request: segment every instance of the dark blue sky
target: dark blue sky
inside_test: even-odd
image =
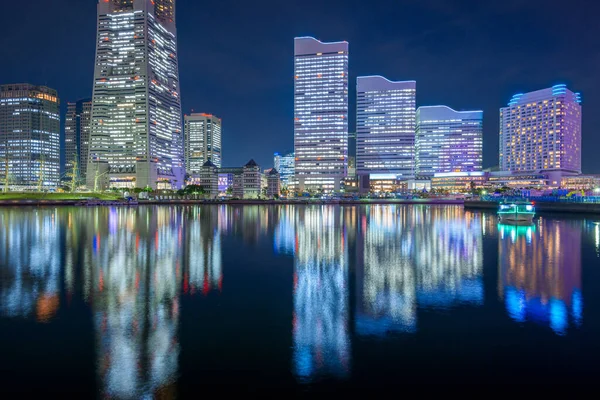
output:
[[[241,165],[253,157],[265,168],[272,166],[272,152],[293,148],[293,37],[309,35],[324,41],[346,40],[350,42],[351,130],[355,112],[354,96],[356,75],[380,74],[392,80],[417,80],[417,105],[445,104],[456,109],[484,109],[484,167],[497,165],[499,107],[504,106],[513,94],[565,83],[573,90],[581,92],[583,100],[583,172],[600,172],[600,157],[595,155],[600,145],[600,124],[600,26],[597,22],[599,7],[594,1],[516,0],[493,1],[411,0],[279,0],[261,1],[221,0],[212,2],[200,0],[177,0],[181,89],[184,111],[211,112],[223,118],[224,165]],[[28,82],[47,85],[57,89],[63,103],[91,96],[93,74],[96,12],[96,0],[26,0],[12,2],[2,0],[3,21],[0,25],[0,83]]]

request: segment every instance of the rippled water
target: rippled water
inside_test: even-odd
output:
[[[379,388],[398,383],[482,383],[595,381],[600,329],[600,218],[540,216],[532,226],[499,225],[494,213],[465,211],[459,206],[214,206],[181,207],[0,209],[0,383],[8,391],[55,391],[87,397],[140,398],[199,397],[204,389],[218,386],[221,391],[284,387],[300,390]]]

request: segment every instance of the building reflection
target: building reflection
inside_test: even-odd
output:
[[[222,269],[221,236],[219,228],[219,220],[227,214],[223,206],[216,209],[212,207],[200,208],[196,207],[186,212],[184,228],[186,240],[184,244],[186,257],[186,271],[184,275],[184,293],[193,295],[200,291],[204,296],[213,290],[222,291]]]
[[[56,314],[60,306],[61,274],[61,263],[60,254],[61,242],[57,212],[46,210],[42,212],[32,211],[25,216],[21,208],[1,208],[0,213],[0,279],[0,315],[4,317],[34,318],[39,322],[49,322]]]
[[[297,377],[307,380],[327,376],[347,376],[350,368],[350,357],[348,283],[348,267],[346,237],[339,207],[309,206],[298,208],[295,214],[296,222],[296,239],[297,247],[294,270],[294,289],[293,340],[294,344],[293,369]]]
[[[417,328],[417,308],[445,308],[463,304],[483,304],[482,270],[483,266],[481,216],[465,212],[460,207],[438,207],[370,206],[361,211],[359,233],[357,244],[357,297],[356,328],[359,335],[381,335],[391,332],[415,332]]]
[[[499,235],[499,296],[504,303],[509,316],[517,322],[532,321],[548,326],[558,334],[566,334],[570,323],[581,325],[583,316],[583,301],[581,291],[581,230],[573,224],[563,221],[559,222],[540,218],[535,225],[523,226],[498,225]]]
[[[179,293],[181,285],[181,228],[182,213],[168,208],[141,208],[134,210],[123,208],[101,208],[93,210],[93,221],[84,228],[92,232],[92,243],[87,246],[92,274],[90,299],[94,313],[97,337],[97,368],[105,396],[121,398],[142,397],[168,394],[173,392],[177,371],[179,348],[177,332],[179,321]],[[98,222],[109,220],[107,225]]]

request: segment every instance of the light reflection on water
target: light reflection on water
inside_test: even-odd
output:
[[[180,340],[182,320],[194,316],[194,310],[181,308],[184,297],[232,296],[234,302],[245,302],[228,289],[227,282],[242,268],[253,268],[251,258],[244,267],[227,261],[231,255],[225,248],[244,255],[265,243],[269,244],[256,262],[291,259],[291,320],[276,321],[291,326],[290,373],[303,383],[325,378],[348,379],[352,378],[355,339],[393,340],[421,334],[423,315],[445,315],[488,307],[491,316],[499,300],[504,314],[493,316],[500,322],[506,319],[515,327],[542,326],[560,336],[584,325],[584,303],[582,287],[582,242],[584,235],[600,255],[600,225],[591,225],[586,231],[583,221],[540,218],[531,227],[499,225],[494,214],[468,212],[457,206],[439,207],[382,205],[350,207],[288,205],[276,207],[191,206],[187,207],[0,209],[0,316],[4,322],[19,319],[50,325],[79,295],[92,312],[96,348],[96,370],[102,395],[112,397],[176,396],[182,348]],[[484,274],[494,280],[484,288]],[[222,320],[235,321],[235,315],[224,315]],[[485,250],[484,241],[494,245]],[[215,320],[211,329],[220,329]]]

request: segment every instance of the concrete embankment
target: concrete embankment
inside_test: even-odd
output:
[[[600,214],[600,203],[580,203],[558,202],[535,202],[536,211],[544,213],[565,213],[588,214]],[[498,206],[498,202],[486,201],[465,201],[464,204],[465,209],[480,209],[497,210]]]
[[[288,200],[234,200],[218,201],[202,200],[180,199],[155,199],[151,200],[140,200],[138,205],[376,205],[380,204],[401,205],[462,205],[464,201],[453,199],[410,199],[404,200],[382,199],[358,200],[310,200],[306,199]],[[24,207],[29,206],[84,206],[85,202],[81,200],[1,200],[0,206]]]

